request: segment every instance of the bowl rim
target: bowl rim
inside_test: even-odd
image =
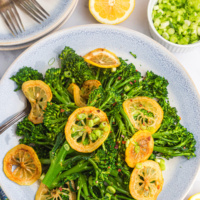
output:
[[[153,8],[153,6],[159,1],[157,0],[149,0],[148,6],[147,9],[147,20],[148,18],[149,25],[158,38],[161,39],[161,40],[169,45],[170,45],[174,47],[180,48],[184,49],[182,48],[187,48],[187,49],[189,48],[196,47],[200,46],[200,40],[197,42],[192,44],[182,45],[174,43],[171,42],[162,37],[157,31],[154,25],[153,24],[152,16],[151,15]],[[155,4],[151,3],[155,1]]]

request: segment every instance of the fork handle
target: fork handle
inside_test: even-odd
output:
[[[5,125],[0,126],[0,135],[7,129],[16,122],[20,119],[26,116],[28,114],[24,111],[20,112],[20,113],[16,115],[4,124]]]

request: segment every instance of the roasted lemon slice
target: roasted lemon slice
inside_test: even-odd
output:
[[[139,131],[136,133],[134,135],[130,140],[128,147],[126,148],[125,155],[125,160],[129,167],[135,167],[136,164],[143,161],[147,160],[150,156],[152,154],[154,145],[154,141],[152,136],[151,133],[145,130],[141,131]]]
[[[66,139],[72,148],[79,152],[88,153],[92,152],[102,145],[103,143],[107,138],[110,132],[110,126],[106,113],[105,113],[99,109],[94,107],[82,107],[84,108],[79,108],[74,111],[70,116],[66,125],[65,129],[65,133]]]
[[[40,185],[36,194],[35,199],[36,200],[62,200],[67,199],[72,200],[76,200],[76,193],[71,190],[70,187],[69,182],[67,182],[64,187],[54,189],[50,191],[46,185],[42,183]],[[71,181],[71,186],[75,191],[75,186],[74,181]]]
[[[91,92],[99,87],[101,84],[98,80],[88,80],[84,82],[81,88],[81,96],[86,99],[88,99]]]
[[[7,177],[11,180],[20,185],[30,185],[32,184],[40,178],[42,170],[41,164],[35,151],[30,147],[26,145],[22,144],[15,146],[14,148],[7,152],[6,156],[4,158],[3,165],[4,172]],[[13,171],[13,167],[17,167],[14,169]]]
[[[154,161],[151,161],[149,160],[141,163],[141,167],[140,169],[136,168],[133,171],[131,175],[129,186],[129,189],[131,194],[134,199],[141,200],[156,200],[158,196],[162,189],[164,181],[163,179],[162,172],[160,168],[159,164]]]
[[[90,0],[89,3],[89,9],[94,18],[101,23],[110,24],[118,24],[122,22],[128,18],[134,9],[135,5],[135,0]]]
[[[52,98],[52,93],[50,88],[47,84],[40,80],[31,80],[23,83],[22,88],[22,90],[24,94],[29,101],[31,105],[31,109],[28,119],[35,124],[39,124],[43,122],[43,111],[46,107],[47,106],[47,102],[50,102]]]
[[[98,48],[90,52],[83,57],[86,62],[95,66],[102,68],[115,68],[121,65],[119,58],[112,52],[106,49],[102,48]]]
[[[73,95],[75,104],[79,107],[85,107],[86,105],[86,101],[81,95],[81,91],[79,87],[77,87],[79,86],[73,83],[71,83],[68,88],[68,91]]]
[[[129,118],[134,127],[139,130],[147,130],[153,134],[154,133],[158,130],[162,122],[163,118],[163,111],[160,105],[154,100],[148,97],[139,97],[132,98],[125,101],[124,100],[123,107],[123,108],[125,112]]]
[[[200,193],[198,193],[196,194],[191,196],[188,200],[200,200]]]

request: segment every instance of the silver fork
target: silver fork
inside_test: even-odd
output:
[[[27,105],[25,109],[16,115],[8,121],[1,126],[0,127],[0,135],[8,128],[20,119],[26,116],[30,113],[31,107],[30,103],[29,103],[27,99]]]
[[[17,5],[18,6],[28,15],[38,23],[42,23],[40,22],[45,20],[43,19],[45,19],[49,16],[50,16],[46,10],[35,0],[13,0]]]
[[[12,0],[0,0],[0,13],[4,21],[9,29],[13,35],[14,36],[18,35],[19,31],[22,32],[22,29],[25,30],[20,17]]]

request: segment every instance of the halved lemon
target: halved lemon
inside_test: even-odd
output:
[[[70,181],[71,183],[71,188],[69,182],[66,183],[64,187],[56,188],[50,191],[46,185],[42,183],[40,185],[37,191],[35,198],[35,200],[59,200],[57,199],[62,200],[67,199],[72,200],[76,200],[76,193],[72,191],[72,187],[74,191],[75,190],[75,186],[74,181]]]
[[[30,185],[32,184],[40,178],[42,170],[42,167],[37,155],[33,148],[29,146],[22,144],[16,146],[9,151],[7,153],[5,157],[4,156],[3,166],[4,172],[7,177],[11,180],[20,185]]]
[[[70,116],[67,123],[65,127],[65,133],[66,139],[71,147],[77,151],[79,152],[88,153],[92,152],[102,145],[103,143],[107,138],[110,132],[110,126],[106,113],[101,110],[97,108],[88,106],[89,107],[84,107],[76,109]]]
[[[31,109],[28,119],[35,124],[38,124],[43,123],[43,111],[46,107],[47,106],[47,102],[50,102],[52,98],[52,93],[50,88],[47,84],[40,80],[31,80],[23,83],[22,88],[22,90],[24,94],[29,101],[31,105]]]
[[[113,24],[118,24],[126,20],[130,15],[133,11],[135,6],[135,0],[90,0],[89,3],[89,9],[94,18],[101,23],[115,25]]]
[[[134,199],[141,200],[155,200],[158,198],[157,197],[161,191],[164,183],[162,172],[158,163],[154,161],[149,160],[141,163],[141,167],[140,169],[136,168],[133,171],[131,175],[129,186],[129,189],[131,194]]]
[[[146,160],[149,158],[153,151],[154,143],[153,137],[152,137],[151,133],[145,130],[141,131],[139,131],[136,133],[134,135],[130,140],[130,142],[125,152],[125,160],[129,167],[135,167],[136,164]]]
[[[125,112],[129,118],[134,127],[139,130],[147,130],[153,134],[154,133],[158,130],[162,122],[163,118],[163,111],[161,107],[155,100],[148,97],[143,96],[139,96],[134,98],[128,99],[123,103],[123,108]]]
[[[98,87],[102,84],[97,80],[88,80],[84,82],[81,88],[81,96],[86,99],[88,99],[90,94],[93,90],[98,89]]]
[[[68,88],[68,91],[73,95],[75,104],[79,107],[85,107],[86,105],[86,101],[81,95],[81,91],[79,87],[75,83],[71,83]]]
[[[119,58],[112,52],[106,49],[102,48],[98,48],[90,52],[84,56],[83,57],[86,62],[95,66],[102,68],[114,68],[119,67],[121,63],[120,62]]]
[[[196,194],[191,196],[188,200],[200,200],[200,193],[198,193]]]

